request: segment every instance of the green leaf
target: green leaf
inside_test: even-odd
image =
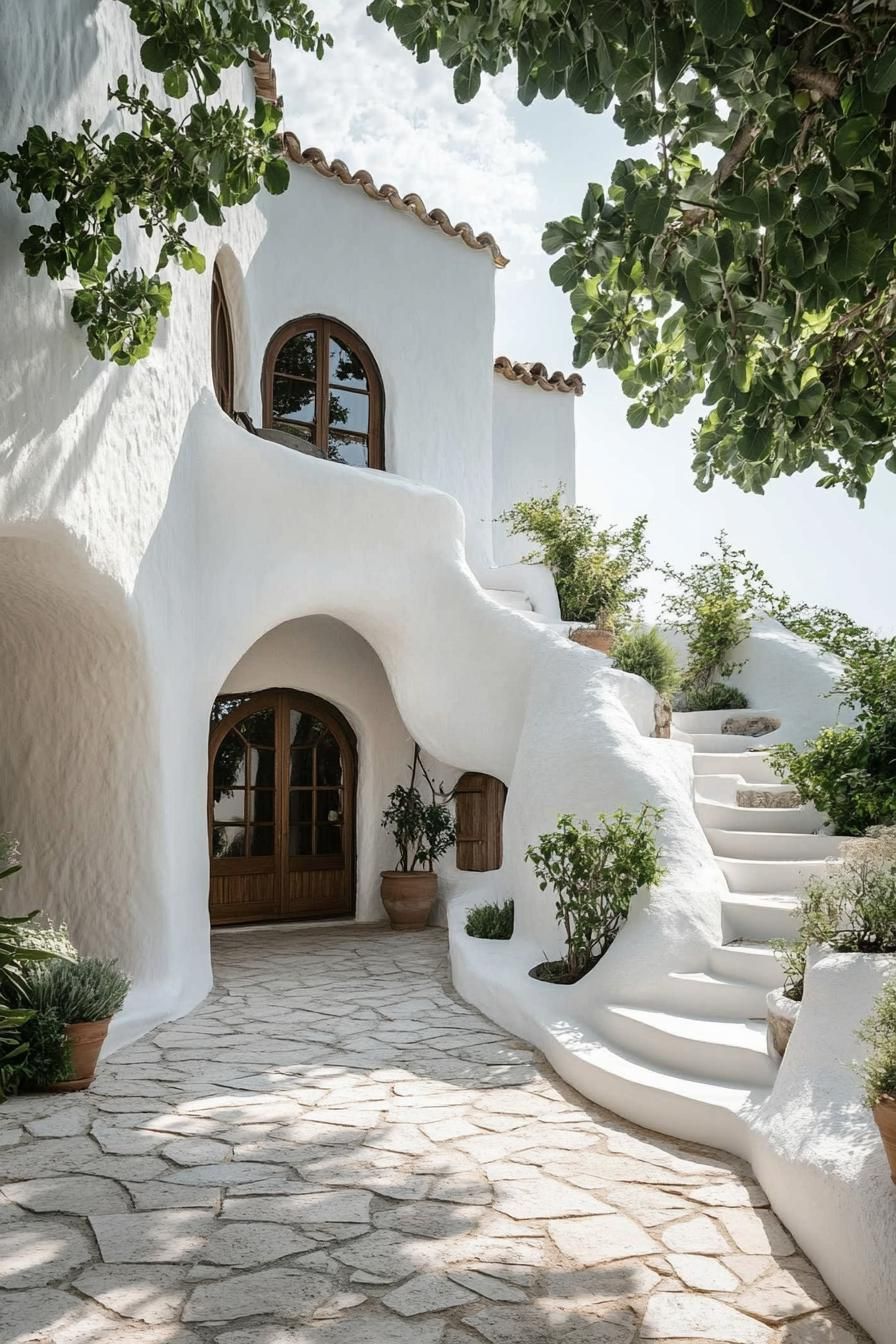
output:
[[[868,69],[866,77],[868,86],[874,93],[887,94],[896,84],[896,47],[892,47],[882,53],[874,59]]]
[[[771,453],[773,442],[773,434],[770,428],[747,422],[744,426],[743,433],[737,444],[737,451],[744,460],[753,463],[765,461]]]
[[[458,102],[463,104],[472,100],[479,91],[481,80],[481,70],[478,64],[472,58],[468,58],[455,69],[453,84],[455,96]]]
[[[884,134],[882,122],[877,118],[867,114],[850,118],[841,124],[834,137],[833,150],[835,156],[843,166],[848,167],[870,157],[882,142]]]
[[[848,281],[862,274],[867,268],[881,246],[880,241],[863,230],[857,230],[838,239],[831,244],[828,260],[829,271],[837,281]]]
[[[166,70],[163,80],[163,85],[166,92],[170,97],[178,99],[186,96],[189,88],[188,76],[185,70],[179,67]]]
[[[746,6],[743,0],[695,0],[694,7],[697,21],[707,38],[716,42],[724,42],[729,40],[739,29],[746,15]]]
[[[654,190],[642,189],[636,197],[633,213],[633,219],[636,227],[643,233],[654,237],[661,233],[669,213],[670,205],[669,197]]]
[[[626,416],[628,423],[633,429],[637,429],[643,426],[646,422],[648,418],[648,411],[647,407],[640,403],[634,403],[627,408]]]
[[[830,181],[830,176],[827,166],[821,163],[812,163],[801,172],[797,180],[797,188],[801,197],[820,195],[827,187]]]
[[[282,158],[276,158],[269,161],[264,170],[264,185],[271,194],[278,195],[286,191],[290,182],[290,171],[288,162]]]
[[[148,70],[159,73],[165,71],[172,62],[172,47],[157,37],[150,37],[141,45],[140,54],[142,63]]]
[[[775,225],[783,218],[787,202],[787,193],[781,188],[766,181],[757,185],[750,193],[750,199],[755,204],[760,224],[769,227]]]
[[[800,200],[795,213],[796,221],[802,233],[808,237],[812,238],[823,233],[833,222],[836,217],[837,209],[836,203],[826,196],[807,197]]]

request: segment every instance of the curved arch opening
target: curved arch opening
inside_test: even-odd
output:
[[[316,313],[296,319],[281,326],[268,343],[262,374],[263,421],[265,429],[300,451],[343,464],[384,469],[384,399],[382,379],[370,348],[355,331],[333,318]]]

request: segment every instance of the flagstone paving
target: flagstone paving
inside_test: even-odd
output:
[[[647,1133],[588,1103],[558,1079],[538,1054],[463,1004],[450,986],[444,933],[404,934],[346,929],[232,933],[215,939],[216,989],[191,1015],[157,1030],[106,1062],[88,1094],[14,1098],[0,1114],[0,1344],[462,1344],[630,1344],[634,1341],[717,1341],[721,1344],[858,1344],[868,1338],[846,1317],[773,1214],[747,1166],[728,1156]]]

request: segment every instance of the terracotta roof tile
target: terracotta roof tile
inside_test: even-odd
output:
[[[506,355],[495,358],[494,367],[495,372],[512,381],[520,381],[529,386],[537,386],[545,391],[571,392],[578,396],[583,394],[585,385],[579,373],[565,374],[559,371],[549,374],[546,366],[539,362],[525,363],[511,361]]]
[[[311,167],[321,176],[361,188],[370,199],[387,203],[395,209],[414,215],[422,224],[440,229],[448,237],[458,237],[473,250],[490,252],[496,266],[503,269],[508,263],[493,235],[487,232],[475,233],[466,221],[453,224],[446,212],[437,208],[430,211],[417,193],[402,194],[391,184],[376,185],[371,174],[365,170],[351,172],[343,161],[336,159],[329,162],[320,149],[313,147],[303,149],[297,137],[290,131],[282,136],[286,156],[298,165]],[[253,51],[249,59],[253,68],[257,96],[268,101],[278,101],[276,77],[269,57]]]

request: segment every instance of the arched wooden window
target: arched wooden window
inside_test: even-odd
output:
[[[215,262],[212,279],[211,325],[211,356],[213,385],[216,397],[223,410],[231,417],[234,412],[234,349],[231,318],[219,267]]]
[[[456,820],[456,866],[461,871],[488,871],[500,869],[503,859],[502,826],[507,789],[504,784],[496,778],[482,773],[464,773],[454,789]]]
[[[316,455],[353,466],[383,467],[383,391],[378,369],[369,348],[354,332],[329,317],[315,316],[298,319],[281,327],[270,341],[265,357],[262,388],[265,427],[287,432],[311,445]]]

